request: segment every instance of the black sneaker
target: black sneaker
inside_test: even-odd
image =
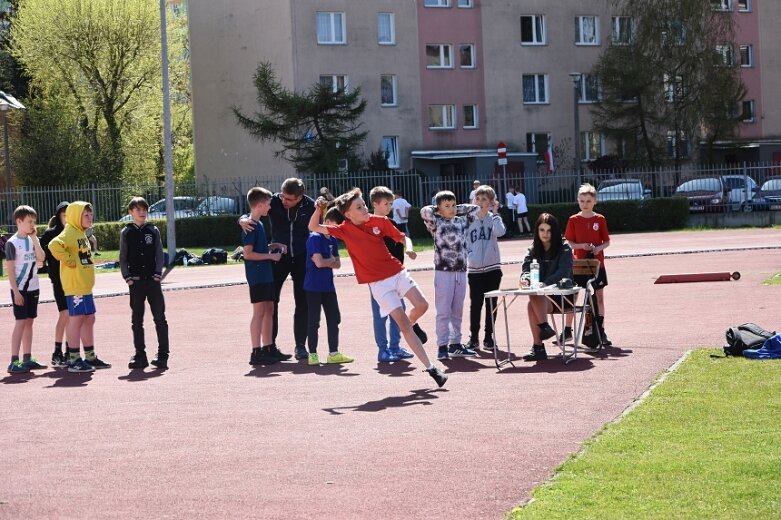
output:
[[[97,357],[93,357],[95,358],[85,360],[87,363],[92,366],[96,369],[107,369],[111,368],[112,365],[101,360]]]
[[[149,366],[149,363],[145,352],[141,351],[141,352],[138,351],[132,356],[128,366],[129,369],[143,369]]]
[[[524,361],[532,361],[547,360],[547,353],[545,349],[544,345],[533,345],[531,350],[528,354],[523,356]]]
[[[428,341],[428,337],[425,331],[424,331],[417,323],[413,325],[413,330],[420,340],[422,344],[424,344]]]
[[[437,359],[440,360],[445,360],[449,359],[449,350],[447,345],[443,346],[438,347],[438,352]]]
[[[56,351],[52,354],[51,363],[51,367],[56,367],[67,366],[67,361],[64,355],[61,351]]]
[[[269,351],[271,356],[275,357],[279,361],[286,361],[291,359],[293,355],[285,354],[280,351],[276,345],[271,345]]]
[[[309,353],[305,347],[301,346],[296,346],[295,349],[295,359],[298,360],[308,360],[309,354]]]
[[[478,339],[470,338],[468,345],[467,343],[467,348],[474,350],[479,348],[479,341]]]
[[[158,369],[164,370],[168,369],[168,355],[158,353],[157,357],[151,361],[151,364]]]
[[[546,322],[538,325],[540,330],[540,339],[545,340],[555,336],[556,334],[553,328]]]
[[[253,366],[262,365],[270,365],[278,362],[280,359],[273,355],[268,351],[262,348],[256,350],[258,351],[255,355]],[[307,356],[308,359],[308,353]]]
[[[562,333],[559,335],[558,342],[560,345],[564,343],[565,343],[573,338],[572,330],[571,327],[565,327]]]
[[[494,349],[494,343],[492,339],[485,339],[483,342],[483,347],[484,349],[493,351]]]
[[[446,382],[448,378],[448,375],[444,373],[437,367],[433,367],[425,370],[434,379],[438,386],[438,387],[442,387]]]
[[[448,347],[448,351],[449,357],[457,358],[460,357],[472,357],[476,356],[476,352],[464,345],[460,344],[449,344]]]

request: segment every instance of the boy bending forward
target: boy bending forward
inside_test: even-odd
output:
[[[320,225],[320,219],[327,202],[324,198],[319,198],[309,224],[310,231],[333,236],[344,241],[353,262],[358,283],[369,285],[372,295],[379,304],[381,316],[390,315],[398,325],[407,343],[424,365],[439,387],[444,385],[448,377],[430,361],[423,347],[422,339],[426,335],[416,322],[428,310],[428,303],[400,262],[389,253],[383,238],[387,236],[398,242],[406,242],[407,249],[412,250],[411,241],[393,225],[388,218],[369,214],[358,187],[336,198],[336,208],[347,218],[341,225]],[[408,316],[402,307],[402,300],[405,296],[413,306]]]

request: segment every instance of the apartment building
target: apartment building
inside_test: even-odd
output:
[[[235,0],[229,3],[191,2],[189,6],[197,176],[211,179],[295,173],[287,162],[274,157],[275,144],[257,142],[236,124],[231,106],[250,114],[258,108],[252,77],[260,61],[272,61],[280,81],[290,89],[303,90],[318,82],[336,87],[359,88],[368,103],[363,121],[368,134],[363,151],[366,156],[380,148],[387,151],[392,168],[417,168],[429,175],[477,174],[496,167],[496,144],[507,143],[510,171],[520,172],[543,168],[543,153],[551,146],[574,158],[574,112],[578,111],[581,159],[587,162],[611,151],[615,146],[593,130],[589,107],[599,100],[598,82],[588,73],[606,46],[630,37],[631,21],[612,11],[612,4],[603,0],[556,1],[528,0]],[[735,42],[725,42],[725,53],[739,61],[748,92],[742,111],[746,116],[738,139],[720,144],[725,160],[772,160],[781,150],[781,106],[771,93],[781,70],[778,53],[761,51],[779,48],[780,38],[772,25],[781,13],[781,2],[753,0],[714,0],[712,8],[730,11],[738,28]]]

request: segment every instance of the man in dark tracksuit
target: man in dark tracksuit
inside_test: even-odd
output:
[[[128,365],[130,369],[143,369],[149,365],[145,350],[144,325],[145,301],[149,302],[155,324],[158,342],[157,358],[151,363],[159,369],[167,368],[169,353],[168,326],[165,315],[165,304],[161,286],[162,273],[164,265],[163,249],[160,233],[157,227],[146,222],[148,203],[141,196],[132,199],[129,205],[129,211],[133,219],[120,233],[120,267],[123,278],[128,283],[132,313],[132,329],[135,352]]]
[[[306,347],[307,333],[308,308],[303,284],[306,271],[306,242],[309,236],[308,223],[315,209],[314,200],[304,194],[305,187],[303,181],[297,178],[289,178],[284,181],[280,191],[272,196],[268,216],[271,228],[271,241],[285,245],[288,249],[279,261],[273,264],[273,274],[276,293],[273,317],[273,333],[272,337],[275,346],[278,333],[278,306],[283,285],[289,274],[293,280],[295,308],[293,321],[296,359],[308,359],[308,351]],[[243,228],[248,225],[251,230],[252,224],[250,219],[242,217],[240,224]]]

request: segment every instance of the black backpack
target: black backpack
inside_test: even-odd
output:
[[[726,340],[727,344],[722,348],[726,356],[742,356],[745,350],[758,348],[769,338],[775,335],[775,332],[769,332],[754,323],[747,323],[726,329]]]
[[[201,257],[204,263],[209,264],[223,264],[227,262],[227,252],[220,248],[211,248],[203,252],[202,257]]]

